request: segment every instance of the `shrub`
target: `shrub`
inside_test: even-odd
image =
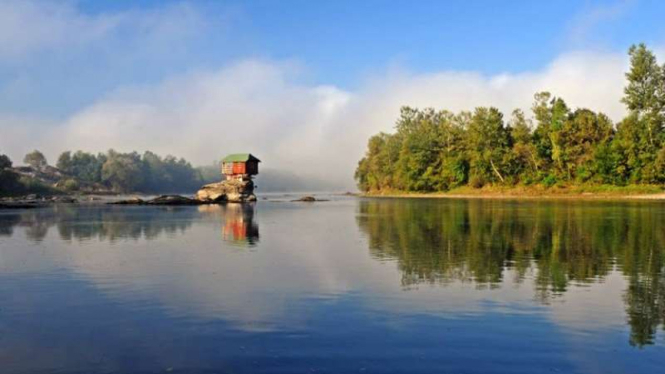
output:
[[[22,186],[23,192],[27,193],[48,194],[56,192],[53,188],[47,185],[36,179],[31,178],[27,177],[22,177],[18,180]]]
[[[553,186],[557,183],[557,179],[554,175],[550,174],[549,174],[542,180],[542,184],[548,188]]]
[[[469,181],[469,185],[474,188],[478,189],[483,187],[486,183],[485,179],[481,176],[472,176]]]
[[[75,191],[79,190],[80,187],[79,184],[76,180],[72,179],[68,179],[64,182],[63,186],[64,190],[69,191]]]

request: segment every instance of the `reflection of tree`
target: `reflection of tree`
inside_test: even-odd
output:
[[[664,327],[665,319],[665,254],[663,250],[665,241],[665,231],[662,227],[662,217],[659,213],[659,206],[654,206],[649,209],[648,219],[637,222],[633,215],[624,219],[624,225],[632,224],[632,229],[626,234],[625,252],[621,253],[620,263],[624,273],[628,275],[629,281],[629,287],[624,297],[627,307],[628,320],[631,326],[631,345],[642,346],[648,344],[653,344],[655,334],[659,325]]]
[[[658,277],[653,277],[649,275],[638,277],[640,279],[631,279],[628,291],[625,296],[627,307],[628,320],[631,327],[631,334],[630,341],[631,345],[644,346],[642,345],[653,344],[655,335],[659,325],[663,325],[665,321],[665,279],[662,275],[662,268]]]
[[[222,220],[222,231],[223,239],[236,244],[253,246],[258,242],[259,236],[259,228],[257,223],[254,219],[255,211],[255,207],[253,203],[241,204],[230,203],[225,205],[205,205],[199,206],[199,211],[220,216]]]
[[[506,202],[478,200],[423,201],[403,200],[364,200],[359,203],[358,225],[368,236],[370,252],[379,259],[397,259],[403,285],[407,287],[421,283],[447,283],[455,280],[475,283],[478,287],[497,287],[507,268],[517,273],[517,281],[523,281],[527,272],[534,269],[538,300],[546,302],[566,291],[571,283],[588,283],[600,280],[616,267],[620,269],[628,276],[629,284],[625,297],[628,319],[632,329],[631,344],[638,345],[652,344],[655,332],[665,321],[665,232],[660,225],[660,207],[640,204],[617,204],[561,202]]]
[[[0,218],[0,235],[4,232],[11,236],[14,226],[24,227],[28,239],[35,241],[42,241],[52,226],[56,226],[61,239],[66,240],[88,240],[93,239],[113,241],[120,239],[137,239],[144,238],[148,240],[154,239],[163,233],[168,234],[182,233],[192,225],[192,218],[196,211],[187,207],[112,207],[106,206],[84,207],[76,207],[58,206],[51,209],[38,209],[26,211],[12,215],[13,219]]]
[[[8,214],[0,214],[0,236],[11,236],[13,233],[13,229],[20,221],[20,214],[10,213]]]

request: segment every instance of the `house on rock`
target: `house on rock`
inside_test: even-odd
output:
[[[251,180],[251,177],[258,174],[258,164],[260,160],[251,154],[247,153],[241,153],[239,154],[231,154],[225,157],[222,161],[222,173],[226,178],[228,180]]]
[[[196,194],[195,199],[203,203],[246,202],[251,202],[257,199],[253,191],[255,187],[252,177],[258,174],[258,164],[260,160],[247,152],[242,154],[232,154],[225,157],[222,161],[221,173],[226,178],[220,182],[204,185]]]

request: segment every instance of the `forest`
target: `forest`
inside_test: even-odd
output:
[[[443,109],[402,107],[393,134],[380,133],[370,138],[365,156],[359,162],[355,175],[359,189],[366,192],[406,191],[413,192],[441,192],[464,186],[479,188],[486,186],[540,186],[544,187],[586,185],[662,185],[665,181],[665,65],[659,65],[655,55],[643,44],[631,46],[628,52],[630,60],[622,102],[627,108],[627,116],[616,124],[605,114],[585,108],[571,109],[562,98],[547,92],[535,93],[531,116],[516,108],[507,119],[496,107],[478,107],[472,111],[463,111],[456,114]]]
[[[81,151],[65,151],[58,157],[55,167],[49,165],[45,156],[36,149],[25,156],[23,162],[30,167],[32,178],[18,172],[18,168],[13,168],[13,162],[5,155],[0,155],[0,194],[8,195],[26,193],[45,193],[83,191],[90,192],[136,192],[153,193],[191,191],[200,187],[202,180],[201,172],[184,159],[171,156],[162,157],[148,150],[141,155],[137,152],[125,153],[110,150],[105,153],[94,154]]]

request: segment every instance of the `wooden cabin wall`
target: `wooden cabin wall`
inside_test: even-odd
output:
[[[233,174],[233,163],[225,162],[222,166],[222,173],[226,175],[230,175]]]
[[[258,163],[250,161],[248,162],[229,162],[223,163],[222,168],[222,174],[226,175],[245,174],[254,175],[258,174]]]
[[[258,162],[252,161],[248,161],[246,164],[246,173],[251,175],[255,175],[258,174]]]
[[[234,162],[233,165],[233,174],[246,174],[245,162]]]

